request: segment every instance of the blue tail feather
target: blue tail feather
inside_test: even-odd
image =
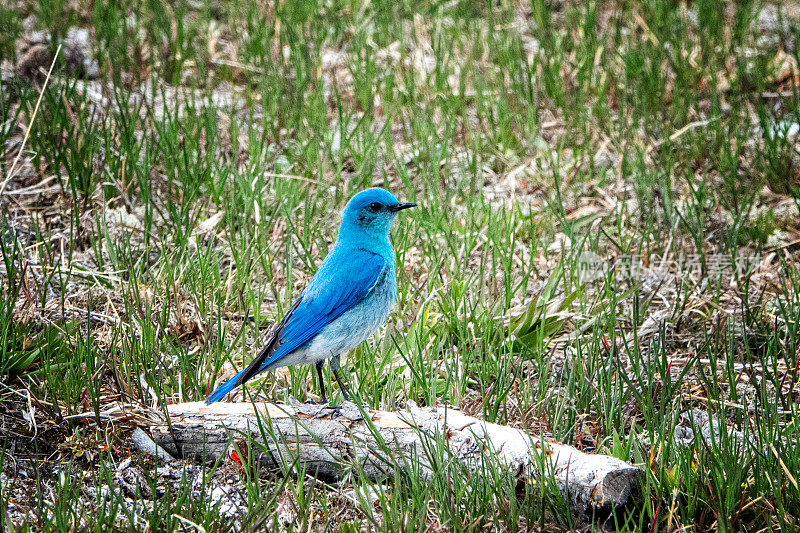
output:
[[[210,405],[215,402],[221,399],[230,392],[238,385],[237,381],[240,377],[244,371],[241,371],[223,384],[219,386],[209,395],[205,401],[206,405]]]

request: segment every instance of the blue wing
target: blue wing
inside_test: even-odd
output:
[[[250,365],[218,388],[207,398],[206,403],[210,404],[220,399],[233,389],[311,340],[327,325],[369,294],[387,265],[387,261],[379,255],[363,250],[332,250],[320,266],[318,271],[304,291],[282,319],[272,330],[264,347]]]

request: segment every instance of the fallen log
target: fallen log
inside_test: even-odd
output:
[[[486,422],[451,408],[411,408],[403,412],[364,411],[348,401],[338,412],[326,407],[306,404],[238,403],[218,403],[208,406],[201,402],[168,405],[168,419],[152,426],[149,431],[155,443],[176,456],[195,456],[214,461],[230,453],[232,439],[251,438],[263,445],[277,466],[291,465],[294,460],[302,463],[307,473],[335,479],[341,477],[348,465],[356,464],[363,473],[373,480],[385,479],[396,468],[403,468],[413,461],[421,475],[428,476],[432,468],[428,452],[432,445],[446,444],[448,453],[471,471],[479,474],[483,457],[493,456],[501,466],[523,480],[537,480],[542,474],[551,475],[575,513],[607,512],[630,505],[633,497],[640,489],[643,471],[630,464],[610,456],[586,454],[573,447],[529,435],[519,429]]]

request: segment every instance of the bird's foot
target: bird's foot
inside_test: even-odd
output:
[[[336,418],[341,415],[342,405],[334,405],[327,403],[324,405],[317,403],[317,411],[313,418]]]
[[[329,416],[332,418],[338,418],[341,414],[342,409],[342,405],[335,405],[329,404],[329,405],[324,408],[324,409],[329,411]]]
[[[303,403],[310,405],[326,405],[330,403],[325,399],[317,400],[308,399]]]
[[[320,407],[314,418],[345,418],[351,421],[356,421],[363,418],[359,409],[358,405],[350,401],[346,401],[341,405],[336,405],[330,404]]]

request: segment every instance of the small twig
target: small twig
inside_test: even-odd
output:
[[[669,136],[668,140],[672,142],[687,132],[693,129],[706,126],[715,121],[719,120],[721,117],[717,116],[709,119],[692,122],[679,129]],[[659,147],[667,141],[662,139],[649,146],[646,151],[649,154],[653,149]]]
[[[173,518],[174,517],[183,523],[189,526],[194,528],[198,532],[204,533],[207,531],[201,525],[197,524],[182,516],[178,514],[173,514]]]
[[[265,69],[242,63],[235,61],[223,59],[212,59],[211,62],[212,64],[222,66],[226,66],[256,73],[261,74],[265,74]]]
[[[7,194],[12,195],[33,195],[42,193],[47,192],[52,190],[56,190],[60,187],[55,186],[44,188],[44,184],[45,185],[53,180],[58,176],[54,175],[44,179],[40,182],[31,186],[18,189],[12,191],[8,191]]]
[[[776,449],[774,444],[770,443],[770,448],[779,463],[785,474],[795,488],[795,490],[798,490],[798,483],[787,467],[783,460],[781,456]]]
[[[45,91],[62,45],[59,44],[41,90],[38,98],[30,121],[27,128],[23,141],[6,178],[0,186],[0,195],[2,195],[8,183],[13,176],[14,171],[24,149],[30,134],[31,129],[37,115],[43,95]]]

